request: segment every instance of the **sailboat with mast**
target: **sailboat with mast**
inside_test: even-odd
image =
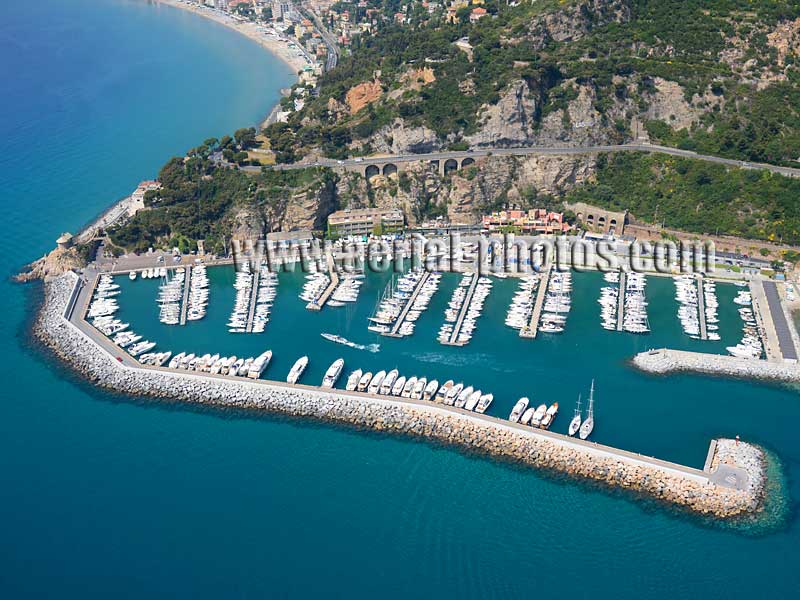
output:
[[[592,432],[594,425],[593,413],[594,401],[594,380],[592,380],[589,399],[588,415],[585,421],[580,425],[579,435],[580,439],[585,440]]]
[[[571,421],[569,426],[568,433],[570,436],[574,436],[579,429],[582,421],[581,416],[581,395],[579,394],[578,400],[573,419]]]

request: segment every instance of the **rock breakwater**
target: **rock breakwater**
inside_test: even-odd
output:
[[[658,374],[666,374],[676,372],[693,372],[749,379],[761,379],[785,382],[800,382],[800,366],[794,363],[748,359],[729,356],[665,349],[658,349],[637,354],[632,360],[632,364],[643,371]]]
[[[45,283],[45,298],[35,325],[36,336],[60,357],[95,384],[118,392],[208,405],[264,411],[431,439],[475,452],[602,483],[611,487],[628,489],[697,513],[725,518],[754,513],[761,507],[762,463],[756,457],[751,465],[740,465],[736,452],[718,453],[717,463],[736,461],[739,468],[747,471],[751,485],[743,489],[713,483],[708,473],[610,448],[520,426],[497,419],[425,402],[406,401],[262,381],[252,381],[169,370],[127,366],[118,362],[110,353],[63,316],[79,278],[71,272]],[[758,457],[760,449],[742,444],[753,451],[751,456]],[[717,447],[729,448],[718,441]]]

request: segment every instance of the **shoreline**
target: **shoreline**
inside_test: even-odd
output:
[[[94,385],[117,393],[224,408],[235,408],[344,425],[438,442],[471,453],[476,453],[567,476],[580,481],[592,481],[615,490],[626,489],[691,513],[726,520],[756,515],[763,510],[766,481],[761,448],[731,440],[714,440],[703,471],[588,442],[580,442],[547,432],[539,432],[493,417],[468,413],[431,403],[401,401],[369,395],[261,380],[247,380],[182,371],[127,365],[117,361],[112,353],[69,319],[68,309],[76,299],[78,276],[70,272],[44,283],[44,297],[33,327],[35,336],[70,368]],[[747,473],[747,486],[737,490],[723,483],[729,467]],[[729,466],[717,470],[720,461]]]
[[[234,21],[232,17],[220,13],[209,7],[203,7],[180,0],[155,0],[155,4],[162,4],[191,13],[198,16],[212,21],[236,32],[257,44],[273,56],[291,68],[295,84],[299,79],[298,72],[309,64],[304,57],[289,49],[286,43],[274,38],[267,37],[264,33],[259,31],[254,23],[245,23]],[[264,127],[280,105],[280,100],[271,107],[259,123],[261,127]]]

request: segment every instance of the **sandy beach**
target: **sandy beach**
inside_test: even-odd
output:
[[[207,7],[202,7],[192,2],[177,0],[157,0],[158,3],[169,5],[198,15],[207,18],[232,29],[254,41],[284,62],[292,69],[295,74],[310,64],[299,49],[289,48],[287,42],[274,37],[269,36],[264,32],[259,30],[258,26],[254,23],[237,21],[228,15]]]

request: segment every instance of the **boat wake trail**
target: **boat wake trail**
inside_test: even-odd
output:
[[[322,333],[321,336],[327,340],[360,350],[366,350],[373,353],[379,352],[380,344],[374,343],[366,345],[353,342],[341,336],[327,333]]]

